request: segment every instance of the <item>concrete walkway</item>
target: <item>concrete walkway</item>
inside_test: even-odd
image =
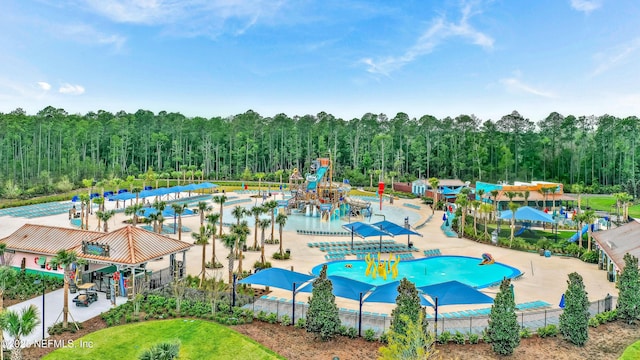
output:
[[[7,309],[19,312],[30,305],[35,305],[38,310],[38,316],[41,322],[31,334],[21,340],[23,347],[30,346],[41,340],[43,336],[42,311],[44,305],[44,333],[45,338],[50,337],[46,329],[58,322],[62,322],[62,317],[64,289],[60,289],[45,294],[43,303],[43,296],[41,295],[26,301],[8,307]],[[72,299],[79,293],[69,294],[69,321],[83,322],[97,316],[113,307],[110,300],[106,300],[106,294],[102,292],[98,292],[98,300],[87,307],[76,306]],[[4,343],[5,347],[10,347],[14,343],[12,338],[5,332],[4,335]],[[117,297],[116,301],[118,305],[124,304],[128,299],[125,297]]]

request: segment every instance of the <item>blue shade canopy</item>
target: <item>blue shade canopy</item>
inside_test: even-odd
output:
[[[470,286],[457,281],[451,281],[447,282],[419,287],[418,289],[433,299],[438,298],[438,304],[443,305],[481,304],[492,304],[493,300],[491,297]]]
[[[313,276],[278,268],[270,268],[262,270],[239,281],[237,283],[246,284],[253,284],[257,285],[270,286],[287,290],[293,290],[293,286],[294,282],[298,286],[316,277]]]
[[[182,187],[184,191],[191,191],[198,190],[199,188],[197,184],[193,183],[191,184],[190,184],[183,186]]]
[[[360,293],[365,294],[375,286],[373,285],[344,277],[335,275],[337,276],[328,276],[328,279],[331,280],[333,288],[333,294],[338,297],[359,301],[360,297]],[[299,290],[301,292],[312,292],[313,284],[310,283]]]
[[[422,236],[421,234],[412,230],[399,225],[389,221],[384,220],[384,221],[379,222],[372,224],[374,226],[382,230],[389,233],[394,236],[399,235],[413,235]]]
[[[155,214],[159,212],[160,211],[153,207],[144,207],[137,212],[137,215],[143,217],[148,216],[151,214]],[[175,212],[172,207],[167,207],[162,211],[162,215],[166,218],[166,217],[170,217],[177,216]],[[187,216],[194,215],[194,212],[190,209],[186,208],[183,210],[182,217]]]
[[[380,236],[391,235],[390,233],[382,231],[376,227],[366,223],[360,222],[355,222],[353,223],[343,224],[343,228],[349,231],[362,238],[374,236]]]
[[[544,222],[551,223],[556,223],[552,216],[542,211],[533,208],[531,207],[525,206],[517,209],[515,215],[515,220],[528,221]],[[500,219],[511,219],[514,213],[510,210],[505,210],[500,213]]]
[[[398,296],[398,291],[397,289],[401,281],[395,281],[383,285],[377,286],[373,291],[364,301],[365,302],[391,303],[395,304]],[[421,296],[419,296],[422,306],[433,306],[429,301],[425,299]]]

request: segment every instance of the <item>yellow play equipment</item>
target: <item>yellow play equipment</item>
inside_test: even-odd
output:
[[[375,279],[379,276],[386,280],[389,275],[394,279],[396,279],[398,275],[397,267],[400,259],[392,254],[390,255],[389,260],[385,261],[380,259],[380,253],[378,253],[377,259],[369,253],[365,257],[365,262],[367,263],[367,267],[365,272],[365,276],[369,277],[370,276]]]

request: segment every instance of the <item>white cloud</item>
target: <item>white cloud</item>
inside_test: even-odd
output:
[[[49,83],[45,82],[37,82],[38,87],[41,89],[45,91],[49,91],[51,89],[51,85]]]
[[[113,0],[109,1],[97,0],[83,0],[90,11],[97,13],[115,22],[166,26],[170,27],[170,31],[175,34],[191,36],[205,35],[214,36],[225,30],[235,35],[241,35],[256,24],[262,19],[269,18],[277,14],[286,2],[285,0],[135,0],[131,1],[123,0]]]
[[[632,56],[640,49],[640,36],[627,43],[619,45],[611,49],[608,49],[604,52],[599,53],[594,56],[598,64],[591,75],[594,76],[598,75],[623,64],[636,57]]]
[[[60,87],[58,91],[62,94],[80,95],[84,93],[85,92],[85,88],[83,86],[79,85],[75,85],[67,83],[63,83]]]
[[[469,23],[469,19],[478,13],[472,11],[471,4],[465,4],[461,10],[462,16],[458,23],[447,22],[444,17],[435,19],[431,25],[418,39],[415,44],[405,51],[402,55],[395,57],[387,57],[376,60],[369,58],[362,59],[361,63],[367,65],[367,71],[373,73],[387,75],[409,63],[421,56],[432,52],[435,47],[449,38],[462,38],[470,41],[474,44],[482,47],[486,49],[491,49],[494,43],[494,39],[471,26]]]
[[[126,42],[126,38],[120,35],[114,34],[107,34],[97,30],[90,25],[79,23],[81,24],[71,24],[53,25],[53,29],[54,33],[67,39],[71,39],[78,42],[88,44],[108,45],[112,45],[116,51],[120,50]]]
[[[507,90],[513,92],[530,94],[538,96],[547,98],[551,98],[555,97],[553,93],[537,89],[529,85],[524,83],[516,77],[509,78],[504,78],[499,81],[505,86]]]
[[[599,0],[570,0],[571,7],[576,10],[579,11],[583,12],[588,13],[601,7],[602,5],[601,1]]]

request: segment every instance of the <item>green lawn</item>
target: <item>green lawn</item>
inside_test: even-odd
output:
[[[581,203],[582,207],[590,207],[595,210],[606,211],[614,214],[616,210],[615,205],[615,199],[612,195],[605,196],[601,195],[595,196],[584,195]],[[640,218],[640,204],[629,206],[629,216],[636,218]]]
[[[640,359],[640,341],[638,341],[627,348],[619,359],[620,360],[631,360]]]
[[[150,321],[108,328],[87,335],[75,341],[73,347],[59,349],[42,358],[50,360],[58,359],[62,360],[71,359],[77,360],[118,359],[137,359],[143,351],[160,342],[169,342],[179,339],[180,345],[179,359],[244,359],[248,360],[277,359],[285,359],[251,339],[219,324],[200,320],[184,319],[174,319],[172,320]]]

